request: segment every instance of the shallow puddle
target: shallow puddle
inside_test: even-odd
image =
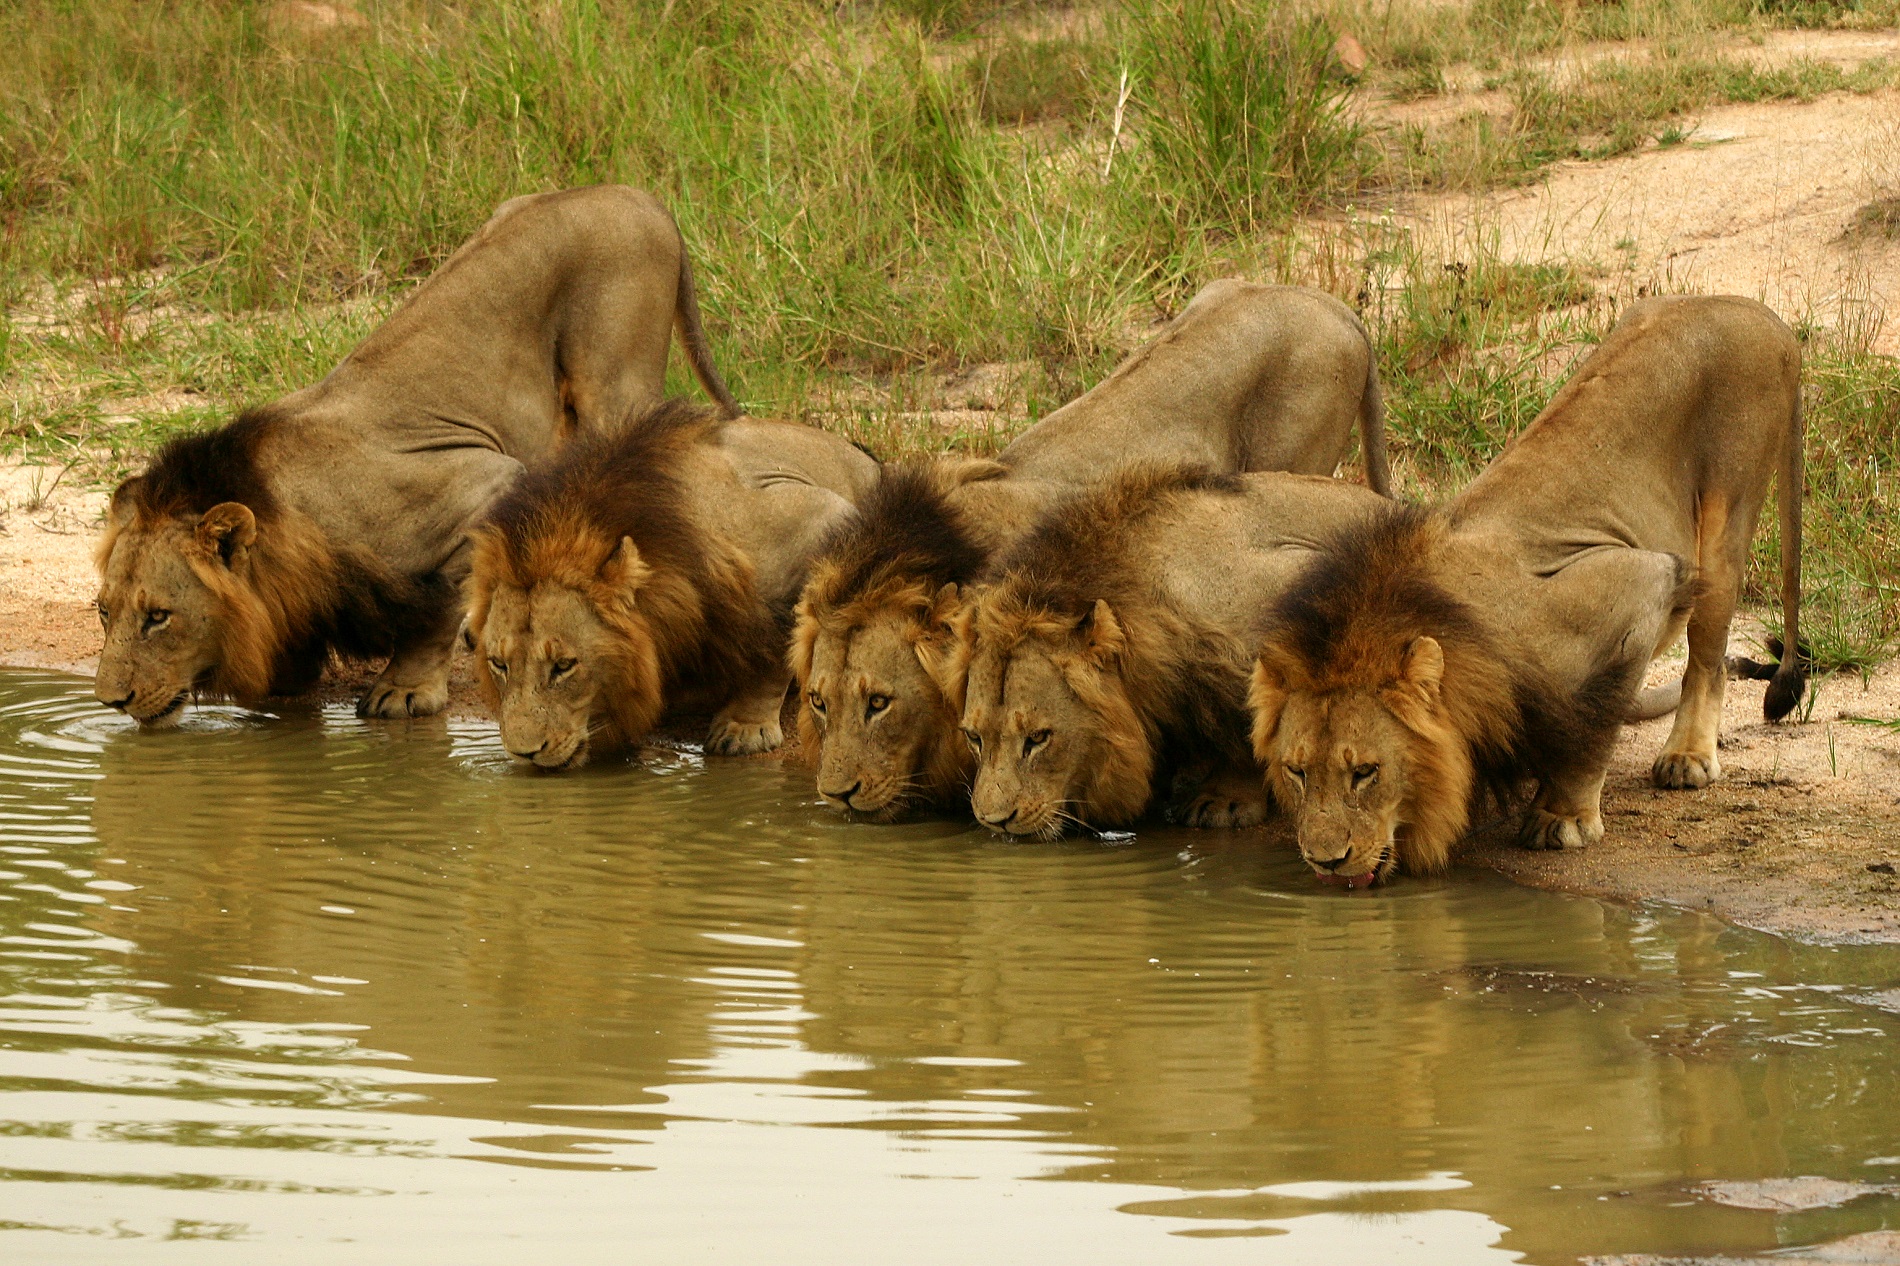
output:
[[[950,820],[886,827],[843,824],[819,807],[800,770],[665,751],[555,779],[512,769],[485,724],[365,725],[341,708],[261,715],[203,708],[178,733],[136,734],[71,678],[12,671],[0,683],[0,1261],[13,1262],[869,1263],[1568,1262],[1583,1253],[1756,1250],[1900,1224],[1900,1200],[1881,1192],[1805,1211],[1730,1207],[1698,1184],[1810,1175],[1875,1186],[1900,1182],[1900,1016],[1877,1001],[1900,982],[1900,951],[1802,947],[1688,914],[1628,909],[1521,889],[1483,873],[1353,895],[1320,887],[1258,835],[1151,830],[1122,846],[1002,844]]]

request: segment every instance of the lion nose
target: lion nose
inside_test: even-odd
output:
[[[994,830],[1002,830],[1017,817],[1019,809],[1012,809],[1006,816],[999,818],[991,818],[985,817],[980,819],[984,825]]]
[[[1347,861],[1347,855],[1343,854],[1338,857],[1328,860],[1317,860],[1313,863],[1320,868],[1330,872],[1335,871]]]
[[[133,694],[128,693],[122,697],[114,699],[95,694],[99,701],[107,706],[120,711],[125,711],[134,698]]]
[[[821,789],[821,795],[830,800],[842,802],[848,807],[853,796],[863,788],[861,779],[850,788],[842,792],[825,791]]]
[[[537,756],[546,751],[548,743],[544,740],[540,745],[532,749],[525,750],[510,748],[511,754],[520,759],[532,761]]]

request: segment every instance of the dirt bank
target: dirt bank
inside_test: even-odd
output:
[[[1495,829],[1472,848],[1468,859],[1535,886],[1628,900],[1657,900],[1707,910],[1742,924],[1809,940],[1900,942],[1900,734],[1847,719],[1900,716],[1900,667],[1888,666],[1867,682],[1839,676],[1824,681],[1804,723],[1769,727],[1760,720],[1762,683],[1738,683],[1730,692],[1722,753],[1726,779],[1702,793],[1660,792],[1647,786],[1647,768],[1668,730],[1667,719],[1628,728],[1619,744],[1605,799],[1609,836],[1601,846],[1580,854],[1525,853]],[[106,498],[98,490],[67,486],[54,470],[0,464],[0,665],[93,671],[99,644],[90,550]],[[463,716],[483,716],[465,654],[457,658],[450,711]],[[367,668],[326,679],[325,696],[348,700],[369,679]],[[1738,653],[1759,653],[1747,628],[1735,638]],[[1679,671],[1679,664],[1658,664],[1654,679]]]

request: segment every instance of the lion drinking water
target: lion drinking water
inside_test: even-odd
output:
[[[1338,301],[1315,291],[1227,279],[1211,283],[1158,335],[1099,385],[1028,430],[992,462],[959,460],[888,472],[883,483],[825,544],[799,607],[791,656],[804,690],[800,724],[824,800],[836,808],[887,821],[916,804],[946,804],[963,794],[972,770],[971,755],[936,677],[951,641],[949,622],[963,588],[1060,498],[1135,461],[1188,463],[1212,470],[1286,470],[1331,475],[1358,430],[1370,486],[1384,494],[1388,485],[1378,382],[1371,343],[1356,316]]]
[[[577,440],[552,462],[531,471],[502,499],[477,531],[468,630],[483,688],[509,752],[546,770],[565,769],[642,738],[671,708],[697,702],[715,711],[706,749],[732,755],[769,751],[781,741],[780,712],[792,675],[783,660],[792,607],[812,555],[827,529],[878,481],[877,462],[842,438],[801,424],[721,417],[674,400],[618,434]]]
[[[458,587],[468,567],[467,530],[522,469],[572,435],[603,430],[661,399],[671,329],[677,326],[694,374],[729,415],[739,411],[710,362],[683,243],[670,215],[653,196],[627,187],[606,186],[512,199],[322,382],[248,413],[218,431],[176,439],[114,493],[98,554],[105,642],[97,672],[96,697],[149,726],[174,721],[194,690],[252,700],[310,689],[332,651],[355,657],[392,656],[357,705],[361,715],[392,717],[435,713],[446,703],[449,658],[462,611]]]
[[[1470,824],[1473,798],[1484,789],[1536,785],[1521,831],[1528,847],[1579,848],[1602,838],[1601,791],[1616,729],[1633,710],[1645,667],[1687,629],[1689,654],[1673,728],[1651,771],[1661,788],[1700,788],[1716,778],[1727,642],[1756,521],[1772,481],[1779,482],[1783,655],[1763,698],[1766,718],[1779,721],[1798,704],[1806,682],[1798,653],[1802,472],[1799,345],[1789,328],[1758,302],[1728,296],[1649,299],[1633,306],[1552,402],[1461,495],[1439,512],[1393,509],[1334,537],[1272,612],[1253,675],[1254,748],[1275,797],[1295,815],[1302,855],[1324,879],[1363,887],[1401,868],[1422,873],[1442,868]]]

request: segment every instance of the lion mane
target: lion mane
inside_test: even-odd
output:
[[[169,519],[199,520],[224,503],[239,503],[250,517],[227,524],[222,538],[197,540],[185,561],[211,594],[220,614],[221,657],[217,668],[193,686],[197,692],[249,700],[309,689],[332,651],[357,659],[387,655],[407,637],[439,624],[441,609],[456,600],[453,586],[437,577],[408,577],[390,570],[368,552],[333,543],[311,519],[282,503],[259,468],[261,443],[289,420],[269,407],[248,411],[222,428],[173,438],[160,449],[142,475],[126,480],[115,492],[94,560],[102,570],[120,536],[135,523],[154,528]],[[218,563],[222,563],[246,562],[241,572]]]
[[[1400,506],[1337,533],[1266,616],[1250,698],[1254,755],[1262,764],[1272,764],[1274,728],[1282,714],[1268,696],[1290,691],[1325,696],[1349,690],[1372,692],[1395,715],[1407,735],[1407,799],[1403,807],[1398,861],[1413,873],[1434,873],[1449,864],[1453,847],[1471,828],[1474,811],[1487,797],[1504,806],[1530,778],[1603,762],[1633,698],[1645,664],[1630,660],[1601,667],[1573,692],[1565,692],[1516,644],[1493,629],[1481,611],[1459,598],[1434,565],[1452,522],[1443,511]],[[1407,654],[1422,637],[1437,641],[1444,661],[1438,689],[1424,693],[1405,685]],[[1679,564],[1676,607],[1685,613],[1692,604],[1694,585]]]
[[[1157,775],[1176,765],[1208,757],[1249,761],[1245,702],[1250,658],[1242,641],[1193,620],[1157,595],[1154,579],[1135,558],[1132,543],[1140,525],[1187,493],[1209,492],[1239,495],[1246,488],[1240,477],[1193,466],[1141,464],[1050,511],[1027,536],[997,559],[990,583],[958,618],[960,634],[947,678],[953,708],[962,713],[969,669],[979,645],[1003,655],[1033,637],[1061,646],[1054,658],[1067,685],[1101,723],[1109,755],[1090,775],[1081,800],[1090,826],[1112,826],[1138,818],[1152,800]],[[1111,660],[1119,666],[1113,677],[1102,665]]]
[[[719,692],[775,663],[790,622],[790,610],[775,610],[758,595],[750,560],[726,542],[710,538],[690,517],[681,469],[687,454],[723,422],[721,411],[677,399],[664,402],[620,434],[577,438],[548,465],[529,471],[497,502],[474,536],[477,559],[471,578],[470,629],[484,627],[496,588],[504,582],[529,591],[541,583],[567,587],[584,595],[614,637],[600,697],[607,708],[604,739],[635,742],[661,720],[658,710],[682,682]],[[485,658],[477,657],[478,679],[491,709],[500,709],[500,693]]]

